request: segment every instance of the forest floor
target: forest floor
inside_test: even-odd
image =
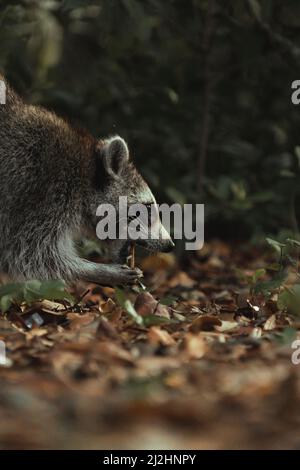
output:
[[[12,310],[0,320],[0,338],[6,344],[7,364],[0,367],[0,449],[233,449],[300,448],[300,367],[291,363],[292,343],[300,326],[297,321],[278,309],[275,300],[266,301],[262,296],[251,296],[246,279],[269,262],[269,256],[253,246],[232,246],[219,241],[211,241],[199,253],[186,256],[180,265],[172,255],[145,258],[141,264],[149,292],[118,291],[98,286],[79,284],[74,287],[74,295],[79,298],[89,289],[81,302],[72,307],[53,302],[42,302],[16,312]]]

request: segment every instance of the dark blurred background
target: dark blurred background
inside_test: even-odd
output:
[[[206,236],[258,239],[265,235],[297,231],[297,209],[299,205],[300,145],[299,126],[300,108],[291,104],[291,82],[300,78],[300,2],[296,0],[236,0],[232,2],[213,0],[97,0],[38,0],[0,1],[0,68],[19,92],[32,102],[42,104],[84,127],[99,137],[117,133],[127,139],[139,167],[161,202],[201,202],[206,204]]]

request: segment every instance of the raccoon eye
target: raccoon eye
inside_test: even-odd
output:
[[[150,226],[151,226],[152,222],[153,222],[152,209],[153,204],[151,203],[143,203],[143,205],[147,210],[147,222],[145,219],[144,221],[143,212],[141,212],[138,214],[137,214],[130,216],[127,217],[128,222],[130,222],[134,220],[142,220]]]

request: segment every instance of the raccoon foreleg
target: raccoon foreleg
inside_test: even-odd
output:
[[[134,283],[138,278],[142,277],[142,272],[138,268],[132,269],[125,265],[115,264],[102,264],[92,263],[88,261],[80,259],[78,272],[76,273],[76,277],[77,277],[88,282],[94,282],[100,284],[112,286],[119,285],[129,285]]]
[[[33,247],[27,246],[27,249],[21,253],[17,259],[15,259],[17,266],[12,267],[11,272],[19,277],[27,279],[63,279],[69,282],[77,280],[82,280],[110,286],[126,284],[133,284],[138,278],[142,276],[142,272],[138,269],[130,269],[129,267],[119,264],[99,264],[80,258],[75,249],[72,240],[67,237],[65,237],[58,242],[54,244],[48,239],[48,243],[41,243]]]

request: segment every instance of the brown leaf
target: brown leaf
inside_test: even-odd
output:
[[[105,339],[110,338],[114,340],[118,340],[120,336],[119,335],[115,327],[107,318],[103,317],[101,317],[99,323],[96,333],[97,338],[100,339]]]
[[[117,342],[107,341],[103,341],[98,343],[94,350],[95,351],[100,354],[103,359],[105,355],[108,359],[113,359],[131,364],[134,363],[134,359],[130,351],[128,351],[121,346],[116,343]]]
[[[149,331],[148,334],[148,338],[151,344],[161,344],[165,346],[171,346],[177,343],[175,341],[174,339],[167,331],[155,326],[152,326]]]
[[[223,332],[230,331],[235,329],[240,326],[239,325],[236,321],[225,321],[223,320],[222,319],[220,327],[219,325],[216,325],[215,329],[220,332]]]
[[[222,327],[222,321],[218,318],[216,316],[208,315],[202,315],[194,320],[191,325],[190,327],[190,331],[194,333],[198,332],[199,331],[210,331],[214,330],[216,326]]]
[[[177,371],[171,373],[165,378],[164,383],[168,386],[172,388],[179,389],[185,386],[186,384],[186,378],[183,372]]]
[[[138,295],[135,302],[134,306],[136,311],[142,316],[154,315],[161,316],[166,318],[170,318],[169,309],[165,306],[161,304],[148,292],[143,292]]]
[[[152,356],[148,357],[144,356],[137,360],[136,366],[138,369],[138,376],[147,377],[148,379],[150,375],[158,374],[165,370],[169,370],[173,368],[178,368],[180,365],[180,361],[178,357],[174,357],[166,356],[168,357],[158,356]]]
[[[169,286],[173,288],[178,286],[185,287],[189,288],[194,286],[196,283],[188,274],[182,271],[180,271],[174,276],[173,276],[169,282]]]
[[[48,330],[44,328],[33,328],[33,329],[27,332],[25,332],[25,335],[27,340],[31,340],[32,338],[44,336],[48,333]]]
[[[135,309],[139,315],[144,316],[149,316],[147,315],[153,314],[154,310],[156,309],[158,305],[158,301],[148,292],[142,292],[144,293],[140,293],[137,297],[134,305]]]
[[[75,313],[71,312],[67,314],[68,321],[69,319],[70,321],[69,328],[73,330],[77,330],[88,324],[92,323],[95,320],[96,314],[92,312],[89,312],[82,315]]]
[[[170,319],[170,308],[164,305],[160,304],[159,303],[156,309],[155,308],[154,314],[158,316]]]
[[[59,315],[65,311],[66,309],[64,305],[60,303],[48,300],[44,300],[39,303],[39,307],[44,311],[55,315],[55,314]]]
[[[142,260],[140,264],[141,266],[142,271],[153,272],[155,272],[161,270],[167,270],[175,267],[176,265],[176,259],[174,255],[175,254],[164,253],[160,253],[156,255],[149,256]]]
[[[276,329],[276,315],[274,314],[270,316],[265,323],[263,328],[267,331],[268,330],[272,330]]]
[[[105,314],[110,313],[116,308],[116,306],[114,302],[111,298],[107,299],[107,300],[100,303],[99,308],[100,312]]]
[[[207,350],[207,345],[203,337],[199,335],[196,335],[191,333],[187,333],[184,338],[183,349],[184,355],[191,359],[198,359],[202,358],[205,354]]]

